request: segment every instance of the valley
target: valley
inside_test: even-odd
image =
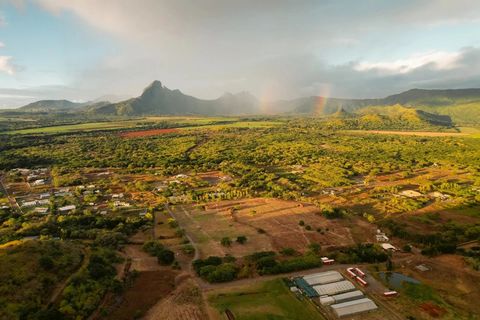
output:
[[[357,287],[376,303],[379,310],[363,314],[357,319],[378,319],[388,317],[424,319],[469,319],[469,314],[480,312],[475,303],[480,291],[476,284],[479,280],[480,178],[478,165],[480,142],[474,129],[454,131],[428,131],[428,127],[418,131],[348,130],[332,127],[325,119],[289,118],[196,117],[153,117],[119,120],[109,125],[102,122],[19,130],[1,136],[1,196],[0,261],[12,271],[19,260],[9,260],[12,254],[26,254],[32,248],[74,246],[65,271],[54,278],[47,274],[58,267],[47,251],[39,249],[38,267],[47,279],[41,284],[31,282],[33,274],[22,270],[21,291],[42,290],[53,296],[50,305],[40,300],[29,304],[2,294],[1,299],[8,307],[1,316],[16,317],[22,311],[51,319],[71,316],[95,319],[177,319],[224,319],[226,312],[237,319],[261,319],[271,316],[288,319],[300,319],[305,316],[330,319],[333,313],[313,299],[290,291],[292,279],[316,272],[338,271],[346,276],[346,268],[358,266],[368,273],[369,288]],[[383,272],[397,272],[421,281],[421,285],[394,288],[380,277]],[[385,298],[382,293],[394,289],[401,294],[396,298]],[[385,243],[394,246],[394,251],[382,249]],[[335,262],[325,265],[323,256]],[[1,293],[12,290],[2,285]],[[446,280],[453,274],[456,281]]]

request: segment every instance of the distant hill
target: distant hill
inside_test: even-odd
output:
[[[154,81],[144,90],[141,96],[117,103],[110,104],[96,108],[90,108],[89,112],[100,114],[131,115],[160,115],[164,114],[177,115],[199,114],[200,115],[214,115],[253,114],[258,112],[258,101],[254,96],[248,93],[244,92],[237,94],[232,94],[228,93],[215,100],[206,100],[200,99],[184,94],[179,90],[171,90],[162,85],[160,81]]]
[[[328,98],[316,97],[304,98],[300,102],[297,98],[297,107],[293,109],[292,113],[299,114],[307,114],[326,115],[333,114],[340,109],[350,113],[354,113],[364,108],[375,106],[380,107],[399,105],[423,111],[433,115],[442,115],[449,116],[456,123],[480,123],[480,89],[460,89],[438,90],[413,89],[405,92],[378,99],[350,99]],[[377,112],[382,108],[376,108]]]
[[[70,111],[84,106],[84,103],[78,103],[72,102],[68,100],[41,100],[29,104],[19,108],[17,110],[25,112],[49,112],[66,111]]]
[[[393,106],[400,106],[412,109],[411,112],[402,109],[403,117],[411,117],[418,117],[430,123],[436,123],[441,125],[453,122],[457,124],[480,124],[480,89],[462,89],[434,90],[414,89],[383,98],[373,99],[353,99],[331,98],[316,96],[305,97],[289,100],[272,101],[260,104],[254,96],[247,92],[243,92],[236,94],[227,93],[216,99],[210,100],[200,99],[183,93],[179,90],[172,90],[162,85],[161,81],[153,81],[143,92],[139,97],[129,99],[113,103],[112,102],[95,100],[87,103],[76,103],[66,100],[44,100],[35,102],[18,109],[23,112],[84,112],[94,115],[120,115],[130,116],[153,115],[247,115],[267,113],[272,114],[284,114],[329,117],[334,117],[338,119],[357,117],[362,114],[373,113],[391,118],[399,115],[390,114],[396,108],[387,108]]]

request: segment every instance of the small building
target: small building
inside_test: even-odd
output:
[[[384,292],[383,295],[383,296],[388,297],[393,297],[398,295],[398,292],[396,291],[386,291],[388,292]]]
[[[342,317],[356,314],[369,311],[375,310],[378,308],[372,300],[368,298],[364,298],[345,302],[331,305],[332,310],[337,317]]]
[[[22,203],[22,207],[33,207],[37,205],[37,200],[33,200],[35,201],[26,201]]]
[[[422,272],[425,272],[430,270],[430,269],[427,265],[423,264],[421,264],[414,267],[416,268],[416,269]]]
[[[120,199],[124,198],[124,194],[122,193],[118,193],[120,194],[112,194],[112,198],[115,199]]]
[[[328,295],[333,295],[337,294],[351,291],[355,290],[355,287],[350,281],[346,280],[342,280],[344,281],[340,281],[327,284],[313,286],[313,288],[317,293],[319,296]]]
[[[48,207],[38,207],[34,209],[34,212],[41,214],[47,214],[49,209]]]
[[[44,193],[40,194],[39,198],[42,199],[46,199],[50,198],[51,194],[49,193]]]
[[[38,186],[45,185],[46,183],[45,179],[38,179],[36,180],[30,185],[34,186]]]
[[[388,242],[389,240],[389,238],[384,234],[386,233],[377,233],[376,236],[376,241],[379,242]]]
[[[414,190],[404,190],[399,193],[402,196],[410,198],[415,198],[423,196],[421,195],[423,194]]]
[[[74,205],[69,205],[65,206],[58,208],[58,211],[63,213],[68,212],[74,211],[76,208],[76,206]]]
[[[442,192],[435,191],[428,194],[431,198],[443,200],[442,201],[448,200],[450,197],[449,195],[441,193]]]
[[[381,246],[385,251],[397,251],[398,249],[392,245],[388,243],[382,243]]]

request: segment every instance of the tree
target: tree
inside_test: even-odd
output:
[[[238,236],[236,240],[236,242],[240,244],[244,244],[247,240],[247,237],[242,235],[243,236]]]
[[[163,265],[171,265],[173,262],[175,258],[174,257],[174,252],[170,250],[166,249],[163,249],[157,256],[158,262]]]
[[[321,248],[320,244],[316,243],[310,243],[308,246],[310,251],[315,254],[321,253],[320,252]]]
[[[223,237],[220,242],[221,244],[222,245],[226,247],[227,247],[231,246],[232,242],[230,238],[228,237]]]

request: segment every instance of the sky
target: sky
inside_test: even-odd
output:
[[[260,99],[271,100],[317,95],[347,98],[377,98],[414,88],[434,89],[480,87],[480,1],[474,0],[318,0],[312,1],[294,0],[173,0],[0,0],[0,108],[17,107],[40,99],[66,99],[83,102],[98,99],[117,100],[139,95],[152,80],[159,80],[166,86],[200,98],[214,99],[226,92],[249,91]]]

